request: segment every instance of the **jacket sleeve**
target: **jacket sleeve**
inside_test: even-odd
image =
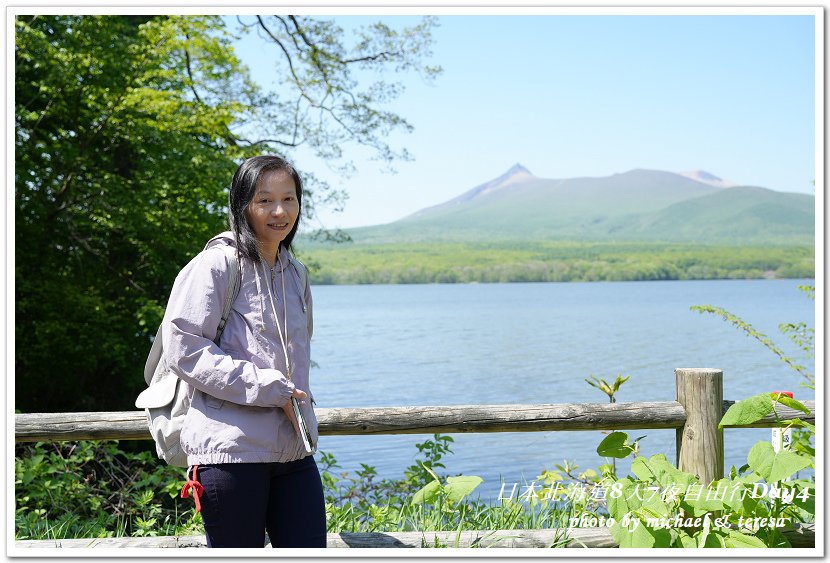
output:
[[[227,256],[221,248],[210,248],[197,255],[178,275],[173,286],[163,322],[163,346],[168,365],[183,380],[195,388],[219,399],[239,404],[266,407],[280,407],[286,404],[295,386],[278,370],[258,367],[249,361],[235,359],[225,353],[213,342],[222,314],[222,310],[229,286],[229,265]]]

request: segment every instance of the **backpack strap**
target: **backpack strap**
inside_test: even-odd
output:
[[[235,251],[228,254],[230,278],[228,289],[223,307],[223,311],[214,341],[217,345],[223,332],[232,307],[233,302],[238,294],[240,287],[240,275],[238,258]]]
[[[299,275],[302,287],[302,291],[305,291],[308,285],[308,271],[304,264],[289,254],[289,260],[295,268]]]
[[[301,295],[303,306],[303,311],[306,312],[307,305],[304,293],[309,290],[309,275],[308,270],[305,265],[293,256],[289,254],[289,261],[293,266],[296,272],[298,273],[301,285],[300,290],[303,295]],[[313,332],[313,319],[311,313],[308,316],[308,333],[310,337]]]

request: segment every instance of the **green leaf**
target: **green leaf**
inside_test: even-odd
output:
[[[725,426],[740,426],[753,423],[763,418],[767,415],[773,412],[773,402],[769,394],[763,393],[737,402],[730,407],[724,415],[719,425],[719,429]]]
[[[773,527],[771,528],[760,528],[757,532],[757,538],[765,544],[765,546],[773,548],[790,548],[792,547],[790,543],[778,528]]]
[[[643,498],[642,505],[638,512],[645,518],[668,518],[670,513],[669,507],[662,499],[659,490],[651,489],[643,490],[641,485],[641,495]]]
[[[751,468],[764,478],[767,483],[771,484],[789,477],[798,471],[811,465],[812,461],[808,458],[793,452],[781,451],[775,453],[772,445],[768,442],[763,441],[755,444],[748,454],[748,461]]]
[[[632,534],[627,528],[623,527],[618,518],[610,530],[613,539],[618,544],[620,548],[629,547],[636,547],[632,545]]]
[[[772,399],[777,402],[792,409],[801,411],[806,414],[810,414],[811,410],[802,403],[790,397],[785,395],[781,395],[773,392],[769,394]]]
[[[556,482],[563,481],[564,477],[560,473],[549,470],[544,470],[541,474],[537,476],[537,479],[547,485],[550,485]]]
[[[478,476],[457,476],[457,477],[447,477],[447,483],[444,488],[451,502],[458,502],[469,494],[483,482],[482,478]]]
[[[612,536],[618,541],[620,549],[629,547],[638,548],[657,548],[670,547],[672,542],[672,537],[669,529],[654,529],[647,526],[643,521],[641,521],[632,529],[627,529],[620,525],[620,528],[615,535],[612,526]]]
[[[672,485],[678,485],[684,488],[698,481],[695,476],[680,470],[673,466],[666,458],[664,454],[654,454],[649,458],[647,462],[641,457],[636,458],[632,463],[631,468],[632,472],[639,478],[646,481],[654,479],[664,487],[668,487]]]
[[[736,530],[731,529],[727,529],[726,534],[725,543],[726,547],[747,548],[765,548],[767,547],[762,540],[752,535],[746,535]]]
[[[699,547],[698,542],[697,534],[694,536],[688,534],[685,530],[679,529],[677,531],[678,536],[677,540],[682,548],[695,548]]]
[[[441,490],[441,484],[437,481],[431,481],[414,494],[411,503],[415,505],[425,503],[429,504],[434,503]]]
[[[619,520],[626,514],[641,506],[641,501],[633,494],[635,485],[634,481],[629,476],[617,481],[607,488],[606,493],[607,503],[609,514]],[[618,483],[620,487],[613,487]]]
[[[798,419],[790,420],[789,424],[795,427],[800,427],[805,429],[814,434],[816,430],[814,425],[802,420]]]
[[[632,451],[631,446],[627,443],[628,435],[623,432],[615,431],[605,437],[597,447],[597,453],[601,456],[605,457],[624,458],[628,456]]]
[[[699,545],[698,547],[707,548],[722,548],[726,547],[724,539],[725,539],[724,533],[720,530],[711,530],[709,534],[705,538],[703,545]]]
[[[811,458],[815,458],[815,449],[811,446],[806,444],[800,443],[796,443],[794,447],[796,452],[799,452]]]
[[[642,457],[636,457],[631,465],[631,471],[639,480],[648,482],[657,481],[657,475],[649,463]]]
[[[722,489],[718,491],[716,482],[711,486],[703,487],[699,497],[692,499],[688,498],[684,498],[684,506],[688,506],[692,508],[695,516],[700,516],[706,513],[724,510],[724,501],[720,498],[726,499],[729,495],[729,489]],[[718,482],[723,482],[728,480],[724,479]]]
[[[594,470],[589,468],[590,469],[587,469],[583,472],[578,475],[579,479],[585,480],[589,480],[595,478],[599,476]]]
[[[696,532],[692,535],[681,529],[674,530],[678,536],[680,547],[689,548],[724,548],[722,534],[719,530],[714,530],[705,526],[703,530]]]
[[[810,514],[815,515],[815,488],[811,487],[799,487],[799,489],[796,493],[793,499],[793,504]],[[807,492],[806,496],[804,492],[805,488]]]

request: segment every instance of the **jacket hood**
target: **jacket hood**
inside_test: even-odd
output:
[[[205,249],[215,246],[221,245],[225,245],[230,246],[234,248],[236,247],[236,241],[234,235],[232,231],[225,231],[221,233],[216,235],[209,240],[205,246]]]

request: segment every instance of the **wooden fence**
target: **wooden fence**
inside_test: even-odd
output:
[[[676,429],[676,460],[678,468],[696,475],[704,484],[723,477],[724,465],[723,432],[717,427],[722,415],[735,401],[723,400],[723,374],[721,370],[704,368],[681,368],[675,370],[676,400],[661,402],[471,405],[427,406],[316,409],[320,435],[427,434],[439,433],[571,431],[637,429]],[[121,412],[36,413],[15,415],[15,442],[120,439],[150,439],[144,411]],[[566,530],[491,530],[467,532],[421,532],[329,534],[329,547],[417,547],[433,545],[433,540],[451,546],[547,547]],[[204,547],[204,537],[168,537],[164,538],[111,538],[99,540],[47,540],[15,541],[15,547]],[[576,528],[567,530],[570,547],[615,547],[606,528]],[[814,547],[815,541],[813,525],[786,532],[794,547]],[[778,420],[800,419],[815,423],[815,401],[802,401],[811,411],[809,415],[778,405]],[[775,416],[771,414],[756,423],[742,427],[769,428],[777,425]]]

